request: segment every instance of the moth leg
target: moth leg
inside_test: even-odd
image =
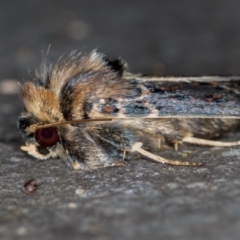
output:
[[[161,147],[161,139],[159,137],[157,140],[157,146],[159,150]]]
[[[178,151],[178,143],[176,143],[178,142],[174,143],[174,147],[175,151]]]
[[[160,149],[162,148],[162,142],[163,142],[161,138],[157,138],[157,148]],[[178,149],[179,143],[180,142],[175,142],[173,143],[174,147],[174,150],[177,151],[178,151],[179,147]]]
[[[240,141],[227,142],[217,141],[203,139],[192,137],[184,137],[182,141],[186,143],[188,143],[198,145],[210,146],[221,147],[225,147],[236,146],[240,145]]]
[[[79,162],[75,160],[76,161],[73,161],[69,164],[71,164],[72,169],[77,170],[78,169],[82,169],[83,168]]]
[[[157,155],[151,153],[147,151],[142,148],[142,143],[141,142],[137,142],[133,144],[131,149],[134,153],[135,151],[157,162],[159,162],[165,164],[173,165],[184,166],[200,166],[203,164],[199,162],[179,161],[177,160],[172,160],[166,159]]]
[[[126,156],[127,151],[125,150],[123,150],[123,156],[122,160],[124,161]]]
[[[182,143],[182,139],[181,141],[177,141],[173,142],[175,152],[176,151],[180,150],[179,149],[179,146],[182,145],[183,141]]]

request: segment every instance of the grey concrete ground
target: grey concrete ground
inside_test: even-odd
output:
[[[41,52],[51,44],[49,59],[55,59],[61,55],[75,49],[86,51],[97,48],[111,57],[121,56],[127,60],[133,72],[142,72],[150,74],[183,75],[238,74],[240,65],[240,2],[235,0],[225,1],[193,1],[189,0],[177,1],[112,1],[108,0],[96,1],[72,1],[23,0],[19,1],[0,1],[0,8],[0,164],[0,239],[180,239],[201,239],[222,240],[239,239],[240,231],[240,152],[239,148],[212,148],[185,146],[179,152],[167,151],[162,154],[167,157],[200,160],[206,164],[201,168],[164,166],[144,159],[137,159],[130,161],[128,167],[111,168],[85,172],[68,170],[61,160],[37,161],[19,150],[22,141],[16,127],[16,118],[22,108],[21,100],[17,93],[18,89],[17,81],[30,78],[28,70],[37,67]],[[26,194],[23,189],[24,182],[34,178],[38,184],[36,192],[30,195]],[[240,139],[240,134],[236,133],[227,139]]]

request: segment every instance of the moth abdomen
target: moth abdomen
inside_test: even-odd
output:
[[[197,118],[193,119],[179,119],[179,124],[181,129],[182,128],[186,130],[184,131],[190,132],[192,136],[203,138],[211,139],[218,138],[225,134],[229,132],[233,132],[235,130],[240,128],[240,119],[234,119],[214,118],[210,119],[208,118],[204,119],[204,118]]]

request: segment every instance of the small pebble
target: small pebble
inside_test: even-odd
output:
[[[85,190],[81,188],[79,188],[75,190],[75,193],[80,196],[85,192]]]
[[[30,194],[32,194],[37,190],[38,186],[38,185],[35,179],[32,179],[28,181],[24,184],[24,189],[25,193]]]
[[[72,202],[68,204],[68,207],[71,209],[75,209],[79,206],[75,203]]]
[[[16,234],[20,236],[22,236],[26,235],[27,231],[28,230],[24,227],[20,227],[16,229]]]

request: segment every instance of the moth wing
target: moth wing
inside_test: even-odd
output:
[[[197,117],[202,118],[210,118],[214,117],[221,118],[240,118],[240,110],[239,106],[240,102],[240,77],[213,77],[163,77],[159,78],[147,77],[136,77],[132,79],[128,79],[123,81],[130,81],[130,86],[134,89],[138,91],[138,95],[132,96],[116,96],[100,99],[96,99],[91,102],[91,108],[88,109],[87,114],[90,118],[136,118],[140,117],[145,118],[166,118],[170,117],[185,118],[193,118]]]

